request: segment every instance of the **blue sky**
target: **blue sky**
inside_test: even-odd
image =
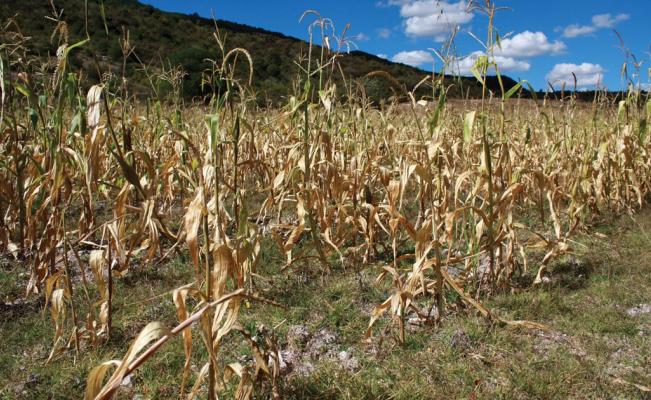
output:
[[[601,85],[615,91],[623,87],[620,71],[626,57],[613,30],[617,30],[624,39],[626,47],[641,62],[639,82],[648,87],[650,81],[651,55],[651,0],[494,0],[495,5],[508,8],[497,12],[494,24],[502,37],[502,48],[495,50],[494,57],[503,73],[517,79],[526,79],[538,89],[544,89],[549,81],[558,89],[563,81],[573,86],[572,72],[577,76],[579,88],[588,90]],[[455,43],[455,69],[462,74],[468,74],[474,59],[485,51],[473,35],[485,41],[487,18],[479,12],[468,12],[467,0],[331,0],[325,1],[309,0],[141,0],[164,10],[198,14],[209,17],[213,11],[218,18],[259,27],[307,40],[307,22],[299,23],[299,18],[305,10],[312,9],[333,20],[337,34],[350,22],[349,35],[360,50],[429,70],[439,70],[442,63],[431,49],[441,49],[443,42],[454,27],[459,27]],[[632,63],[628,69],[631,74],[635,69]]]

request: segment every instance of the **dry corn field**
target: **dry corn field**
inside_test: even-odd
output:
[[[520,99],[523,87],[503,93],[486,93],[482,101],[447,100],[447,81],[435,74],[424,78],[419,88],[429,88],[433,100],[425,105],[415,97],[416,88],[406,88],[400,98],[379,107],[367,100],[362,86],[350,79],[336,87],[338,54],[326,51],[298,62],[295,92],[281,107],[261,108],[249,86],[254,64],[245,49],[225,50],[205,76],[206,89],[213,94],[208,102],[185,103],[179,94],[183,76],[177,69],[150,75],[149,80],[168,82],[174,89],[169,96],[143,99],[130,96],[128,82],[110,74],[86,87],[83,72],[70,68],[67,56],[85,43],[61,45],[57,58],[45,64],[29,56],[24,38],[17,33],[0,46],[1,113],[0,118],[0,253],[22,269],[27,297],[42,299],[43,318],[49,320],[51,344],[45,364],[71,365],[79,357],[110,342],[121,309],[114,307],[116,299],[130,295],[119,283],[180,258],[191,279],[176,282],[174,291],[160,291],[158,299],[173,300],[177,325],[143,320],[140,332],[120,344],[123,354],[98,360],[82,379],[86,399],[109,399],[124,389],[124,384],[171,342],[181,340],[183,361],[171,397],[283,397],[283,355],[274,326],[260,327],[248,317],[259,307],[288,308],[283,298],[268,290],[270,280],[282,281],[305,270],[319,271],[307,279],[373,270],[385,296],[375,303],[356,339],[369,349],[384,343],[398,347],[409,341],[411,319],[435,333],[451,315],[478,315],[496,329],[547,331],[552,328],[533,319],[511,319],[485,305],[487,299],[515,291],[524,275],[531,274],[533,288],[546,285],[549,266],[577,249],[576,234],[588,234],[595,221],[638,212],[647,203],[651,189],[651,105],[646,94],[631,89],[625,98],[615,101],[599,93],[591,103],[578,102],[569,91],[561,98]],[[261,259],[268,246],[281,255],[279,270],[270,275]],[[247,358],[230,356],[244,342]],[[488,64],[475,67],[479,78],[486,76]],[[392,80],[380,72],[368,78]]]

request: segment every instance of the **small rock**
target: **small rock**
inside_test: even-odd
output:
[[[407,319],[407,330],[411,332],[416,331],[420,328],[433,321],[437,320],[439,317],[439,311],[436,305],[432,305],[430,308],[426,307],[420,308],[418,312],[414,315],[408,318]]]
[[[407,323],[410,325],[414,325],[418,326],[422,325],[422,319],[417,316],[412,316],[414,317],[410,317],[407,319]]]
[[[132,384],[131,375],[126,375],[128,376],[124,377],[120,385],[121,386],[127,388],[133,387],[132,386]]]
[[[301,376],[305,376],[309,375],[315,371],[315,369],[314,365],[310,362],[302,362],[297,365],[293,370],[295,374]]]
[[[421,308],[419,312],[422,316],[429,316],[430,319],[437,319],[439,315],[439,311],[437,306],[434,303],[429,309],[426,307]]]
[[[292,345],[303,345],[309,340],[310,336],[309,330],[303,325],[294,325],[289,328],[287,335],[287,342]]]
[[[279,362],[281,371],[288,371],[292,369],[296,365],[300,362],[301,354],[298,350],[294,349],[287,349],[279,352],[280,358]]]
[[[288,376],[306,376],[312,374],[316,369],[316,364],[321,361],[332,361],[339,362],[344,369],[350,371],[354,371],[360,369],[360,363],[358,359],[352,355],[350,349],[343,352],[338,344],[338,338],[336,334],[327,329],[323,329],[311,335],[309,331],[305,326],[300,325],[290,326],[287,336],[286,348],[279,351],[279,359],[278,361],[281,371]]]
[[[350,371],[355,371],[355,370],[359,369],[359,362],[357,358],[351,355],[352,354],[348,351],[342,351],[338,353],[338,358],[344,368]]]
[[[651,306],[648,304],[641,304],[639,305],[631,308],[626,311],[627,314],[631,317],[637,317],[643,314],[650,314],[651,312]]]
[[[306,346],[307,350],[311,357],[317,358],[324,353],[331,352],[333,346],[337,340],[336,335],[326,329],[322,329],[308,342]]]

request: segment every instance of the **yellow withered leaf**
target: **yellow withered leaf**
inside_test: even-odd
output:
[[[192,262],[195,268],[199,268],[199,250],[197,237],[200,224],[204,209],[203,204],[203,189],[200,188],[197,192],[194,198],[188,207],[184,219],[184,228],[186,236],[186,241]]]
[[[87,385],[85,399],[103,400],[111,398],[122,382],[130,365],[147,345],[153,341],[158,339],[168,332],[159,322],[153,322],[145,326],[133,343],[121,361],[110,361],[94,368],[89,375]],[[111,366],[117,367],[114,372],[103,387],[98,391],[98,382],[101,382]]]
[[[103,85],[93,85],[90,89],[87,95],[87,121],[89,129],[93,130],[99,123],[100,117],[101,96],[103,89]]]

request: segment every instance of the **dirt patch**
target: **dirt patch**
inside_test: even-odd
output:
[[[352,372],[360,369],[360,364],[357,358],[353,354],[352,349],[342,349],[339,343],[338,335],[326,329],[322,329],[312,335],[304,325],[295,325],[290,328],[287,335],[286,348],[280,351],[280,363],[281,371],[289,376],[294,375],[303,376],[308,375],[315,371],[317,364],[324,361],[338,362],[345,369]]]
[[[574,337],[558,331],[541,331],[539,330],[534,332],[536,339],[533,348],[535,352],[544,356],[548,355],[550,351],[560,346],[566,348],[569,353],[581,359],[586,358],[588,354],[586,351]]]
[[[456,351],[460,353],[465,353],[472,349],[473,345],[473,342],[469,336],[465,332],[461,330],[457,330],[452,336],[450,340],[450,346]]]
[[[44,304],[44,298],[32,296],[27,298],[20,298],[10,301],[0,301],[0,322],[28,316],[41,310]]]

